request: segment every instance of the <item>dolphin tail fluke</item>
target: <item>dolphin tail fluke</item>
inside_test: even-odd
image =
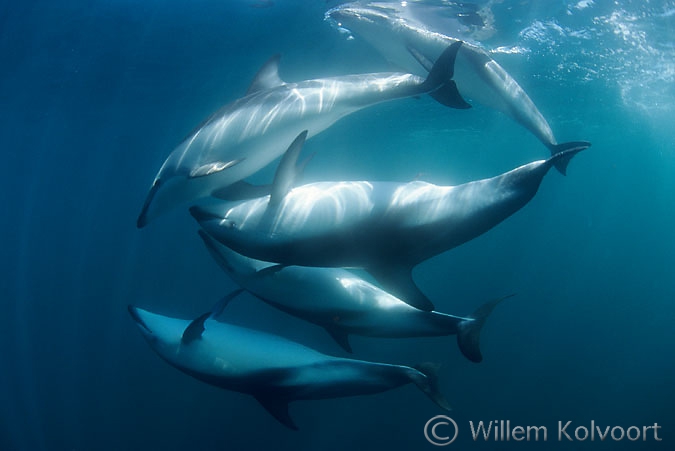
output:
[[[295,431],[299,430],[295,424],[288,411],[288,402],[280,399],[267,397],[255,396],[256,400],[278,421],[285,426]]]
[[[430,96],[443,105],[446,106],[457,109],[468,109],[473,107],[463,99],[456,86],[455,82],[451,80],[443,85],[442,87],[437,90],[430,93]]]
[[[461,322],[458,326],[457,339],[458,345],[463,355],[472,362],[478,363],[482,361],[482,356],[480,348],[480,335],[482,328],[488,317],[496,306],[498,304],[505,299],[514,296],[514,294],[493,300],[482,305],[466,320]]]
[[[451,406],[439,389],[438,372],[440,365],[430,362],[426,362],[412,366],[416,370],[412,374],[413,383],[421,390],[436,404],[443,409],[447,411],[451,411]]]
[[[551,162],[561,174],[566,175],[567,167],[571,158],[579,152],[591,146],[591,143],[587,141],[575,141],[558,144],[554,144],[549,146],[552,156],[550,160]]]
[[[421,86],[424,92],[428,92],[430,96],[440,103],[451,108],[464,109],[471,108],[471,105],[464,100],[459,92],[455,83],[452,79],[454,75],[454,67],[457,54],[462,44],[461,40],[450,45],[446,49],[432,66],[427,58],[414,48],[408,47],[409,52],[429,71],[429,75]]]

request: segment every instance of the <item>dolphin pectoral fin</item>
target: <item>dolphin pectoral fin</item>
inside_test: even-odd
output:
[[[390,266],[381,266],[379,267],[368,267],[366,269],[386,290],[406,303],[421,310],[428,311],[434,310],[434,305],[421,291],[413,281],[411,268]]]
[[[269,195],[271,191],[271,185],[256,185],[243,181],[239,181],[226,187],[215,190],[211,193],[211,196],[221,200],[230,201],[238,201],[252,199]]]
[[[255,398],[274,418],[285,426],[293,430],[297,431],[298,429],[291,417],[288,411],[288,402],[280,399],[269,397],[259,396],[255,396]]]
[[[189,174],[189,178],[196,178],[211,175],[232,167],[242,162],[244,158],[240,159],[224,162],[219,161],[206,164],[193,169]]]
[[[184,331],[181,339],[181,343],[185,344],[189,344],[194,341],[201,338],[202,334],[205,330],[204,326],[204,322],[207,318],[211,316],[211,312],[207,312],[194,320],[188,325]]]
[[[248,95],[259,91],[281,86],[285,84],[278,74],[278,68],[280,59],[280,55],[276,54],[266,61],[254,78],[245,94]]]
[[[460,350],[465,357],[471,361],[477,363],[482,362],[482,356],[480,348],[480,334],[483,326],[487,318],[496,306],[505,299],[515,296],[515,294],[511,294],[501,298],[495,299],[480,306],[467,320],[463,321],[458,325],[457,340]]]
[[[349,342],[349,337],[347,333],[340,329],[333,327],[326,327],[325,329],[330,336],[348,353],[353,353],[352,347]]]
[[[548,146],[552,155],[550,161],[561,174],[566,175],[567,167],[571,158],[579,152],[591,146],[591,143],[587,141],[574,141],[559,144],[555,144]]]
[[[224,310],[234,298],[238,296],[246,290],[243,289],[237,289],[222,297],[214,306],[211,310],[211,314],[210,316],[214,319],[218,320],[219,316],[224,312]]]
[[[137,220],[137,228],[142,228],[146,226],[149,222],[148,215],[149,207],[152,202],[162,183],[160,179],[156,179],[153,184],[147,196],[141,211]]]
[[[270,200],[269,202],[270,206],[275,206],[279,205],[296,181],[298,174],[302,169],[296,167],[297,160],[307,138],[308,130],[304,130],[293,141],[285,152],[275,173],[274,179],[271,190]]]

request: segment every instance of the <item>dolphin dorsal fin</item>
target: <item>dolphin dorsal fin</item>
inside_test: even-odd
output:
[[[249,95],[259,91],[274,88],[285,84],[283,80],[279,77],[278,70],[280,55],[276,54],[269,59],[261,68],[256,75],[250,85],[245,95]]]
[[[384,262],[380,263],[382,264],[369,266],[365,268],[382,286],[387,291],[396,296],[404,302],[420,310],[426,311],[430,311],[434,310],[434,305],[421,291],[415,283],[412,277],[412,268],[405,266],[400,266]]]
[[[300,153],[307,137],[308,131],[304,130],[292,142],[283,156],[275,174],[273,183],[271,188],[271,192],[269,204],[273,207],[277,206],[283,199],[293,186],[299,174],[304,168],[304,163],[298,167],[296,164]]]

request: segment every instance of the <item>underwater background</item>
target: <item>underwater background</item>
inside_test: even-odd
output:
[[[210,258],[197,234],[197,225],[184,208],[171,212],[140,231],[134,224],[156,171],[174,146],[212,111],[244,94],[256,70],[273,54],[282,53],[280,76],[290,81],[354,73],[395,70],[363,41],[349,38],[324,21],[324,12],[339,2],[274,0],[132,1],[25,1],[0,4],[1,259],[0,266],[0,450],[346,449],[436,449],[423,438],[425,421],[442,412],[412,385],[373,396],[293,403],[290,411],[301,431],[290,431],[274,420],[251,397],[205,385],[165,364],[148,346],[127,313],[127,303],[185,319],[202,314],[235,286]],[[483,236],[421,264],[413,276],[441,312],[466,315],[486,300],[517,293],[495,310],[482,332],[483,363],[474,364],[461,357],[453,337],[402,340],[353,337],[354,358],[404,364],[440,362],[441,389],[454,408],[450,415],[459,425],[459,437],[448,449],[673,449],[675,422],[675,121],[675,1],[526,1],[476,2],[493,13],[492,32],[482,43],[534,99],[560,141],[587,139],[594,145],[572,160],[566,178],[552,170],[529,205]],[[348,116],[306,143],[305,154],[316,152],[303,180],[425,180],[439,184],[455,184],[493,176],[549,154],[529,132],[501,114],[478,105],[467,111],[446,109],[427,97],[380,104]],[[246,294],[227,307],[227,321],[287,336],[329,354],[346,356],[322,329],[283,314]],[[648,426],[658,422],[662,441],[558,442],[556,435],[558,420],[576,425]],[[472,441],[468,421],[480,421],[510,420],[512,425],[546,425],[550,431],[547,443]],[[251,179],[271,181],[276,163]]]

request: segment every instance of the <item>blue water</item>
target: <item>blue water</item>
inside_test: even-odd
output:
[[[26,1],[0,4],[0,114],[2,195],[0,281],[0,450],[346,449],[436,449],[424,440],[423,425],[440,411],[411,385],[374,396],[293,403],[290,410],[301,432],[285,430],[250,397],[209,387],[173,369],[157,357],[138,333],[125,308],[130,303],[185,319],[202,313],[234,286],[209,258],[196,233],[197,226],[185,211],[175,211],[140,231],[134,224],[155,173],[172,148],[208,114],[244,93],[257,68],[272,54],[282,53],[281,76],[290,80],[392,69],[363,41],[347,39],[323,20],[324,11],[336,3],[288,1]],[[498,307],[484,329],[482,344],[485,362],[473,365],[460,355],[453,338],[382,340],[353,337],[356,358],[405,364],[431,360],[442,364],[441,383],[460,428],[458,442],[445,449],[673,449],[675,386],[675,306],[675,129],[675,1],[521,1],[507,0],[491,5],[494,31],[483,43],[531,95],[561,140],[588,139],[594,146],[574,158],[566,178],[551,172],[531,204],[487,234],[418,266],[415,279],[441,311],[465,315],[487,299],[518,293]],[[367,179],[409,181],[419,176],[434,183],[453,184],[497,174],[546,155],[546,149],[523,129],[493,110],[450,111],[425,98],[386,103],[349,116],[307,143],[306,152],[317,152],[305,175],[307,180]],[[323,331],[282,314],[247,296],[227,307],[230,321],[285,335],[330,354],[344,355]],[[641,426],[659,423],[662,441],[557,442],[557,421],[582,425]],[[468,423],[504,419],[515,425],[547,425],[550,436],[546,443],[472,441]],[[269,181],[274,167],[254,176]]]

